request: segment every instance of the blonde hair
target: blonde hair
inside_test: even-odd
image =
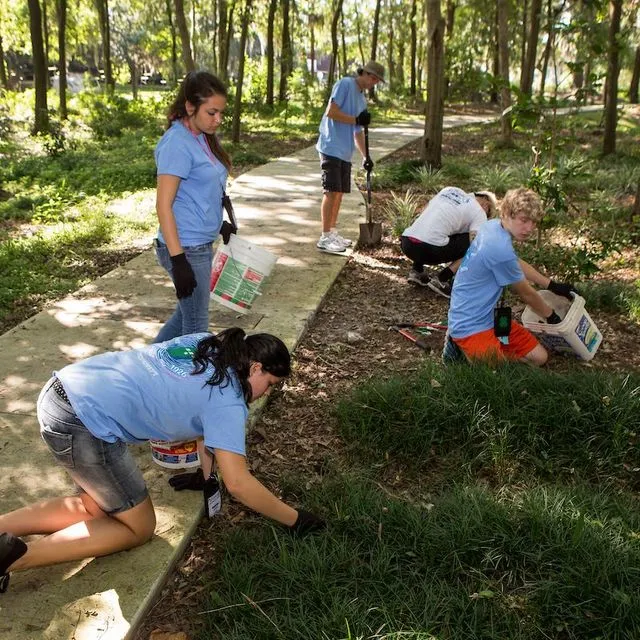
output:
[[[487,217],[491,218],[495,217],[497,209],[497,200],[494,193],[490,191],[485,190],[481,191],[474,192],[475,198],[481,198],[485,199],[488,203],[488,208]]]
[[[543,206],[539,197],[535,192],[528,188],[520,187],[520,188],[509,190],[502,201],[500,209],[500,218],[514,218],[518,215],[524,216],[537,223],[541,220],[544,214]]]

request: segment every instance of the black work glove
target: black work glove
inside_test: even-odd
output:
[[[362,167],[363,167],[365,171],[369,172],[373,171],[374,163],[370,156],[368,156],[363,160]]]
[[[568,283],[556,282],[551,279],[547,288],[548,290],[557,295],[566,297],[570,300],[574,300],[573,299],[572,293],[577,293],[572,283]]]
[[[561,322],[562,320],[558,314],[554,311],[552,311],[552,313],[546,318],[546,322],[549,324],[557,324]]]
[[[172,488],[177,491],[190,490],[202,491],[205,484],[203,473],[201,467],[194,472],[189,472],[176,475],[169,478],[169,483]]]
[[[290,533],[295,536],[303,536],[309,533],[317,532],[326,528],[326,522],[319,517],[309,512],[302,510],[298,510],[298,516],[294,524],[289,527]]]
[[[170,257],[173,277],[177,298],[180,299],[190,296],[193,292],[197,285],[195,274],[184,253],[180,253]]]
[[[361,126],[368,126],[371,121],[371,114],[366,109],[361,112],[355,117],[355,124]]]
[[[229,243],[231,235],[237,233],[237,227],[228,221],[224,220],[221,225],[220,234],[222,236],[223,242],[225,245]]]

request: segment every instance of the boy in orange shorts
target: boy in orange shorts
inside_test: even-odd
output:
[[[572,285],[553,281],[516,256],[512,241],[524,241],[531,236],[543,214],[542,204],[538,196],[531,189],[519,188],[508,191],[502,203],[500,217],[483,224],[465,256],[454,281],[448,320],[449,334],[452,340],[469,359],[519,360],[538,366],[544,365],[549,357],[547,351],[529,331],[511,319],[510,309],[502,304],[504,287],[510,286],[519,298],[549,323],[557,323],[562,320],[529,283],[534,284],[571,299],[571,293],[575,291]]]

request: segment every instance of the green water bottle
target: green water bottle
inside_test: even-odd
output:
[[[203,490],[204,496],[205,513],[208,518],[211,518],[219,512],[221,508],[221,496],[220,485],[217,477],[213,471],[205,482]]]

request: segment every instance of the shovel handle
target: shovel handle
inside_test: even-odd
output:
[[[371,193],[372,189],[371,184],[371,171],[372,170],[368,169],[366,175],[367,202],[371,205]],[[365,148],[365,159],[369,157],[369,146],[368,125],[364,125],[363,128],[364,132]],[[371,222],[371,220],[368,221]]]

